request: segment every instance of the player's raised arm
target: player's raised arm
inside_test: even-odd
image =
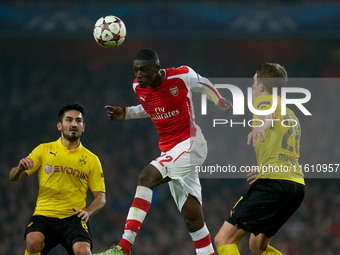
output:
[[[231,101],[224,98],[221,95],[213,84],[207,78],[199,76],[198,80],[194,83],[196,83],[196,87],[197,88],[192,91],[197,91],[208,95],[208,99],[218,105],[221,110],[227,113],[231,110],[232,110],[232,105]]]
[[[103,108],[107,109],[107,116],[109,120],[113,120],[120,121],[125,119],[125,109],[121,109],[123,108],[116,106],[112,106],[108,105]]]
[[[136,106],[131,106],[122,108],[117,106],[110,106],[108,105],[104,107],[107,109],[107,115],[109,120],[118,120],[118,121],[131,119],[148,118],[149,116],[146,112],[141,104]]]
[[[190,83],[190,87],[191,91],[195,92],[199,92],[207,95],[207,98],[211,101],[213,101],[215,105],[219,106],[219,108],[223,111],[227,113],[231,110],[232,110],[232,105],[231,101],[224,98],[221,95],[214,85],[210,82],[210,80],[197,74],[194,70],[188,67],[189,69]]]
[[[221,99],[218,103],[219,108],[223,111],[227,113],[233,109],[232,103],[231,101],[224,98],[221,98]]]
[[[25,170],[34,168],[34,163],[32,159],[26,157],[20,160],[18,166],[12,168],[9,174],[9,179],[12,181],[17,181],[25,177],[27,177],[27,172],[26,174]]]

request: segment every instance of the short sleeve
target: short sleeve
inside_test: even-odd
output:
[[[32,169],[25,170],[25,171],[28,175],[29,176],[33,174],[40,168],[42,160],[44,153],[44,147],[42,144],[38,146],[28,155],[28,158],[31,158],[33,160],[34,164],[34,168]]]
[[[190,90],[194,92],[199,92],[207,95],[209,96],[207,98],[211,101],[213,101],[215,105],[218,105],[218,102],[220,102],[222,106],[221,98],[223,98],[219,92],[216,88],[210,81],[210,80],[197,74],[194,70],[188,67],[189,71],[188,76],[189,74],[190,80]]]
[[[94,163],[90,172],[89,181],[89,186],[92,192],[106,192],[105,186],[104,175],[101,163],[98,157],[96,155],[95,158]]]

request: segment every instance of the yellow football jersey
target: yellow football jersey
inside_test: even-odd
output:
[[[299,183],[304,184],[304,176],[299,165],[301,129],[300,124],[294,112],[287,108],[286,109],[286,116],[281,115],[281,99],[278,95],[277,103],[277,107],[273,114],[273,120],[274,126],[265,131],[266,140],[260,145],[257,140],[254,148],[256,153],[257,161],[260,172],[257,178],[281,179],[293,181]],[[255,109],[260,110],[269,110],[272,106],[272,95],[262,95],[255,99],[253,104]],[[261,126],[260,122],[255,121],[253,126]],[[253,119],[258,120],[258,115],[253,114]]]
[[[35,211],[33,215],[41,215],[49,217],[65,218],[74,215],[72,208],[81,209],[86,209],[86,198],[88,186],[92,192],[105,192],[105,187],[102,167],[98,157],[80,144],[75,150],[69,150],[64,146],[60,137],[57,141],[41,144],[33,150],[29,156],[34,162],[34,168],[25,171],[29,176],[38,171],[39,189]]]

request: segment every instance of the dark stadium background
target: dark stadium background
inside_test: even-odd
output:
[[[340,70],[340,4],[336,1],[227,1],[162,1],[90,1],[86,3],[75,1],[38,1],[0,1],[0,175],[0,254],[22,255],[25,247],[23,232],[34,209],[37,192],[37,175],[15,183],[8,181],[8,171],[40,143],[56,140],[60,135],[56,128],[58,110],[61,105],[70,101],[77,101],[86,107],[86,131],[82,137],[83,144],[100,157],[104,169],[107,191],[107,204],[99,213],[91,218],[94,247],[93,252],[99,252],[118,242],[123,232],[125,219],[133,198],[138,174],[151,160],[159,155],[158,136],[150,120],[146,119],[121,122],[107,122],[104,105],[108,104],[124,106],[139,104],[131,85],[133,78],[132,59],[141,48],[152,48],[159,53],[162,67],[188,65],[203,76],[210,78],[251,78],[258,65],[267,62],[277,62],[285,66],[290,77],[323,78],[325,82],[299,85],[312,91],[312,99],[306,106],[313,116],[309,117],[297,112],[302,127],[301,164],[339,164],[340,147],[338,127],[340,123],[338,115],[340,90],[339,82]],[[316,178],[306,178],[306,197],[300,208],[273,240],[272,244],[286,255],[340,255],[340,211],[339,180],[335,174],[327,180],[321,172]],[[186,255],[195,253],[191,239],[185,228],[184,222],[171,197],[167,185],[155,188],[152,206],[132,249],[132,255]],[[222,224],[230,209],[248,187],[245,179],[223,178],[203,178],[202,182],[205,218],[213,239]],[[206,164],[214,164],[215,151],[223,152],[225,164],[238,165],[255,165],[255,155],[252,148],[246,145],[246,136],[251,128],[225,128],[225,132],[216,136],[212,128],[204,130],[210,149]],[[126,40],[119,48],[105,49],[97,45],[92,36],[92,28],[97,18],[110,14],[120,17],[128,28]],[[241,254],[250,254],[246,239],[239,245]],[[200,115],[200,105],[196,105],[197,123],[203,125]],[[57,247],[50,255],[66,254],[63,248]],[[246,118],[251,118],[248,110]]]

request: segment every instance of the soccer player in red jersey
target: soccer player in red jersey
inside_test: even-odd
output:
[[[209,80],[202,77],[189,67],[185,66],[174,68],[161,69],[157,53],[150,49],[142,49],[136,56],[133,62],[133,67],[136,78],[133,83],[133,88],[140,101],[140,105],[122,108],[115,106],[106,106],[109,120],[124,120],[150,117],[160,137],[159,146],[162,153],[141,171],[138,178],[138,184],[134,200],[128,214],[122,239],[117,245],[105,252],[98,254],[129,254],[135,238],[150,207],[153,193],[153,188],[168,181],[171,193],[179,210],[183,215],[186,226],[192,238],[197,254],[202,255],[208,255],[215,254],[213,248],[209,231],[204,221],[202,206],[201,188],[198,173],[194,168],[203,164],[207,155],[207,145],[200,128],[195,122],[191,92],[196,91],[208,94],[208,98],[213,101],[224,111],[228,112],[232,107],[230,101],[223,98]]]

